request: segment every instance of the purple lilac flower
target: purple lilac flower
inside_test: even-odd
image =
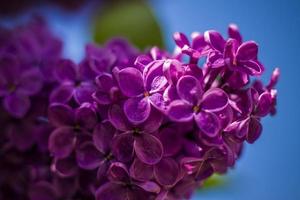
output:
[[[60,43],[49,33],[53,46],[47,42],[47,29],[40,20],[29,25],[30,31],[23,27],[17,29],[19,33],[10,34],[10,30],[0,29],[0,94],[3,105],[0,109],[0,123],[4,131],[0,136],[0,154],[4,156],[0,169],[0,198],[25,199],[33,200],[44,199],[54,200],[65,199],[127,200],[144,199],[189,199],[195,190],[214,173],[224,174],[232,167],[240,156],[245,142],[254,143],[262,133],[262,119],[269,114],[275,115],[277,92],[275,88],[279,77],[279,69],[275,69],[268,84],[264,85],[258,78],[264,71],[264,67],[258,59],[258,45],[253,41],[244,42],[236,25],[232,24],[228,26],[228,40],[216,31],[211,30],[204,33],[193,32],[190,40],[182,33],[175,33],[174,38],[176,45],[175,53],[171,54],[154,46],[144,53],[140,52],[124,39],[115,38],[102,46],[87,44],[85,58],[77,65],[72,60],[60,58]],[[11,178],[11,174],[15,174],[15,182]],[[37,34],[36,38],[29,37]]]

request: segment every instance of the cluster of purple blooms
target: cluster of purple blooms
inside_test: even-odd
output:
[[[203,34],[193,33],[190,41],[183,33],[174,33],[174,39],[177,46],[173,54],[154,47],[143,53],[139,51],[123,39],[114,39],[101,46],[90,44],[86,46],[86,55],[80,63],[75,63],[69,59],[63,59],[61,55],[62,43],[50,33],[42,19],[35,19],[27,25],[10,30],[0,28],[0,96],[2,101],[0,120],[1,129],[0,138],[0,199],[60,200],[64,199],[129,200],[149,199],[162,200],[188,199],[197,188],[208,178],[215,173],[223,174],[234,165],[241,153],[244,142],[253,143],[258,139],[262,131],[261,118],[269,114],[275,115],[276,92],[274,88],[278,80],[279,70],[275,69],[269,82],[266,86],[259,80],[251,78],[260,76],[265,68],[258,60],[258,45],[253,41],[244,42],[236,26],[231,24],[228,29],[229,38],[225,39],[217,31],[209,30]]]

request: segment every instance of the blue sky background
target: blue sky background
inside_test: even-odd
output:
[[[238,24],[245,40],[256,40],[260,46],[259,58],[266,67],[266,72],[262,79],[267,82],[274,67],[280,67],[281,76],[278,88],[278,115],[272,118],[268,117],[263,120],[264,130],[260,139],[253,145],[247,145],[244,154],[235,167],[226,177],[226,185],[197,193],[192,199],[211,200],[251,200],[255,199],[290,200],[300,199],[300,111],[300,85],[300,0],[294,0],[253,0],[249,1],[231,0],[216,0],[212,1],[194,0],[152,0],[151,5],[161,24],[168,49],[173,50],[172,32],[179,31],[189,34],[195,31],[203,32],[208,29],[215,29],[226,34],[228,24],[232,22]],[[43,7],[36,9],[45,15],[53,29],[65,42],[65,56],[78,61],[82,58],[84,50],[84,44],[91,40],[89,6],[76,13],[63,13],[60,9]],[[0,18],[0,24],[10,25],[22,21],[26,21],[29,15],[13,19]]]

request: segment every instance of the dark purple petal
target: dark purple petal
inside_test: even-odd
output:
[[[85,102],[93,102],[93,100],[92,95],[95,90],[95,87],[92,82],[82,82],[81,84],[74,89],[74,97],[75,101],[79,104],[81,104]]]
[[[44,181],[40,181],[32,185],[29,190],[29,196],[30,200],[55,200],[59,197],[58,196],[57,192],[53,186],[53,185],[48,182]]]
[[[85,142],[78,147],[76,151],[76,156],[77,162],[79,166],[80,167],[84,169],[90,170],[95,169],[99,166],[101,161],[104,159],[104,155],[97,150],[92,142]]]
[[[61,177],[64,178],[74,176],[77,172],[77,165],[76,160],[72,157],[66,157],[68,158],[60,159],[55,159],[55,160],[51,168],[52,168],[53,171]]]
[[[166,78],[163,74],[163,64],[165,63],[160,60],[157,61],[154,61],[147,65],[144,70],[143,74],[144,78],[144,83],[146,91],[150,92],[151,93],[155,92],[160,91],[165,87],[167,83],[167,79]]]
[[[184,150],[187,156],[189,156],[199,158],[203,156],[203,150],[200,146],[200,145],[193,141],[189,140],[187,140],[185,139],[183,143],[184,143]]]
[[[261,134],[262,130],[262,126],[259,120],[260,119],[255,118],[251,118],[250,120],[248,132],[246,140],[247,140],[247,142],[251,143],[251,144],[255,142],[259,137]]]
[[[258,44],[253,41],[249,41],[242,43],[238,49],[236,53],[236,59],[240,61],[257,60],[258,48]]]
[[[212,30],[208,31],[207,30],[204,34],[205,41],[209,44],[211,45],[211,47],[221,52],[223,52],[225,43],[225,41],[221,35],[221,34],[216,31]]]
[[[66,127],[60,127],[62,128],[57,128],[56,130],[52,132],[49,138],[49,140],[48,147],[51,154],[57,158],[64,158],[68,156],[72,153],[76,140],[75,134],[72,128]]]
[[[174,100],[169,106],[169,108],[167,112],[168,113],[168,117],[172,120],[182,122],[191,121],[193,118],[193,110],[192,106],[185,103],[180,100]]]
[[[104,184],[96,191],[95,197],[96,195],[96,200],[130,200],[127,198],[128,194],[128,189],[122,185],[111,182],[108,182]]]
[[[151,107],[150,103],[148,99],[143,97],[132,97],[134,98],[129,98],[124,104],[124,112],[129,121],[133,123],[134,124],[139,124],[145,121],[149,116],[151,111]]]
[[[3,106],[9,114],[13,116],[13,117],[20,118],[24,117],[25,115],[28,111],[31,105],[30,100],[28,96],[21,95],[21,94],[14,93],[10,95],[5,97],[3,100]]]
[[[0,65],[1,65],[0,69],[0,73],[6,81],[8,83],[15,83],[19,80],[21,72],[20,67],[18,61],[15,57],[11,56],[5,56],[0,59]]]
[[[186,46],[184,45],[190,46],[188,39],[184,34],[179,32],[175,32],[173,35],[173,38],[177,46],[182,48],[184,46]]]
[[[17,90],[17,92],[25,95],[33,95],[40,91],[43,85],[42,86],[43,82],[42,75],[38,69],[37,68],[33,68],[33,69],[25,71],[21,76],[20,79],[19,86]]]
[[[96,147],[99,151],[103,153],[107,153],[109,150],[111,146],[113,136],[114,136],[116,130],[115,129],[111,124],[109,121],[103,121],[103,122],[99,124],[94,128],[93,135],[93,141]]]
[[[108,105],[112,103],[111,97],[110,96],[107,92],[97,91],[93,93],[92,96],[93,100],[97,102],[98,104],[103,105]]]
[[[163,116],[161,112],[155,109],[151,109],[150,115],[149,116],[147,120],[138,126],[141,130],[147,133],[152,133],[158,130],[161,125],[163,121]]]
[[[93,128],[96,125],[97,121],[97,115],[92,106],[90,103],[85,103],[80,106],[80,107],[76,109],[75,114],[75,118],[76,124],[80,126],[81,128],[88,129],[88,130]]]
[[[129,123],[127,119],[121,106],[117,104],[112,104],[108,111],[108,118],[109,120],[116,129],[123,131],[127,131],[129,128]]]
[[[104,92],[109,92],[110,90],[114,85],[114,81],[112,75],[107,73],[104,73],[100,75],[95,78],[95,81],[100,90]]]
[[[130,176],[136,180],[141,181],[147,181],[151,179],[152,179],[153,175],[153,166],[151,165],[146,164],[142,162],[138,159],[136,158],[133,162],[130,167]]]
[[[115,137],[114,136],[112,147],[113,154],[116,156],[117,160],[121,161],[122,162],[126,162],[131,161],[134,155],[134,146],[133,148],[134,142],[134,138],[132,134],[133,133],[123,133],[119,135]]]
[[[64,84],[59,86],[53,90],[50,96],[50,102],[66,103],[70,101],[73,96],[74,86],[71,84]]]
[[[272,103],[273,103],[271,94],[269,92],[265,92],[260,95],[258,100],[258,104],[256,108],[255,114],[258,116],[263,117],[267,115],[268,113],[269,115],[270,109],[271,111]]]
[[[247,73],[249,75],[261,75],[264,69],[262,65],[257,61],[250,60],[248,61],[241,61],[239,64],[241,65],[236,68],[242,72]]]
[[[68,59],[63,59],[59,61],[59,62],[56,66],[55,70],[55,74],[57,79],[62,82],[65,81],[75,81],[77,77],[76,66],[74,62]]]
[[[106,160],[102,160],[102,163],[101,161],[97,171],[97,179],[100,180],[106,179],[107,177],[108,170],[110,165],[110,161]]]
[[[118,77],[119,86],[123,94],[124,94],[129,97],[133,97],[142,94],[144,91],[144,85],[142,75],[142,73],[138,70],[135,68],[129,67],[119,71],[117,75]]]
[[[146,181],[148,182],[140,182],[134,183],[145,191],[158,194],[160,191],[160,187],[157,183],[150,181]]]
[[[180,98],[186,101],[192,105],[197,105],[201,98],[203,93],[203,91],[199,81],[194,77],[189,75],[185,75],[187,76],[184,76],[179,79],[176,88],[177,86],[177,92]]]
[[[175,184],[178,178],[179,174],[179,167],[176,161],[171,158],[167,157],[169,158],[164,158],[158,163],[154,166],[154,174],[155,178],[160,185],[167,186],[171,186]]]
[[[203,96],[203,101],[202,99],[201,105],[202,109],[207,110],[205,111],[210,111],[214,112],[222,110],[228,105],[228,97],[226,93],[221,89],[217,88],[213,88],[205,92]]]
[[[241,72],[238,71],[234,71],[231,76],[230,76],[228,80],[228,84],[229,86],[235,88],[233,89],[238,89],[244,87],[245,85],[249,83],[249,78],[248,74]]]
[[[135,152],[137,156],[140,160],[146,164],[153,165],[157,163],[161,160],[163,153],[163,147],[160,141],[154,136],[150,134],[143,134],[135,138],[134,146]]]
[[[206,136],[210,137],[214,137],[219,133],[221,126],[220,128],[220,124],[219,120],[216,115],[210,112],[205,112],[203,111],[195,115],[195,120],[197,124],[200,129]]]
[[[51,104],[48,109],[48,118],[51,124],[57,127],[64,126],[70,126],[74,125],[74,113],[71,107],[65,104],[53,103],[55,104]]]
[[[111,164],[108,171],[109,179],[115,181],[124,182],[126,183],[129,179],[129,173],[126,166],[123,163],[119,162],[115,162]]]
[[[164,156],[172,156],[176,154],[181,150],[182,146],[182,142],[183,138],[179,131],[177,126],[171,126],[163,129],[158,133],[158,135],[163,146],[164,152]]]

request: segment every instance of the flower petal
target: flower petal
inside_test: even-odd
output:
[[[164,152],[164,156],[172,156],[178,153],[182,147],[182,142],[183,138],[181,134],[178,131],[177,127],[175,126],[172,126],[164,128],[158,133],[158,135],[163,146]]]
[[[95,90],[95,87],[92,82],[81,82],[81,84],[77,87],[74,90],[74,97],[75,101],[79,104],[81,104],[85,102],[89,102],[92,103],[93,101],[92,95]]]
[[[246,74],[256,76],[261,75],[264,70],[263,66],[258,61],[248,60],[250,61],[245,61],[239,62],[240,67],[239,65],[238,67],[239,71],[246,73]]]
[[[108,111],[108,118],[109,120],[116,129],[123,131],[127,131],[129,128],[129,123],[126,116],[125,115],[123,110],[121,106],[117,104],[112,104],[114,105],[111,105]]]
[[[179,176],[179,167],[176,161],[169,157],[165,158],[164,158],[158,163],[154,166],[154,174],[155,178],[160,185],[167,186],[171,186],[175,184]]]
[[[173,38],[177,46],[182,48],[184,45],[190,46],[190,44],[187,37],[182,33],[178,32],[176,32],[173,34]]]
[[[119,162],[115,162],[111,164],[108,171],[109,179],[115,181],[121,182],[125,182],[129,181],[129,173],[126,166],[123,163]]]
[[[210,137],[214,137],[219,133],[220,129],[220,124],[219,120],[216,115],[210,112],[206,112],[202,111],[195,116],[195,120],[197,124],[200,129],[206,136]]]
[[[212,30],[208,31],[207,30],[204,34],[204,38],[207,43],[210,44],[211,47],[221,52],[223,52],[225,43],[225,41],[219,32]]]
[[[51,104],[48,109],[48,118],[51,124],[52,124],[57,127],[64,126],[72,126],[74,123],[74,113],[71,107],[65,104],[55,103],[53,104]]]
[[[131,67],[127,67],[127,68],[120,70],[117,74],[118,77],[117,77],[120,89],[122,92],[124,94],[129,97],[133,97],[143,93],[144,91],[144,85],[143,81],[142,74],[140,71],[135,68]]]
[[[140,160],[136,158],[133,162],[130,167],[130,176],[136,180],[144,182],[149,180],[152,179],[153,175],[153,166],[151,165],[146,164],[140,161]]]
[[[258,139],[261,134],[262,130],[262,126],[260,122],[257,118],[251,118],[250,120],[249,127],[249,131],[247,135],[247,139],[246,137],[247,142],[252,144],[253,143]]]
[[[214,112],[222,110],[228,105],[228,97],[226,93],[221,89],[217,88],[212,88],[204,93],[203,98],[201,105],[202,109],[208,111]]]
[[[145,121],[146,121],[150,114],[151,108],[150,102],[149,102],[147,98],[139,97],[132,97],[134,98],[129,98],[124,104],[124,112],[129,121],[133,123],[134,124],[139,124]]]
[[[55,159],[54,163],[51,168],[56,173],[61,177],[63,178],[70,177],[75,175],[77,171],[77,165],[76,160],[72,157],[66,157],[68,158],[60,159]]]
[[[53,186],[53,185],[48,182],[44,181],[40,181],[36,183],[35,183],[30,187],[29,192],[29,196],[30,200],[42,200],[40,199],[47,200],[55,200],[59,197],[58,196],[56,189]]]
[[[13,117],[20,118],[24,117],[29,110],[31,105],[30,100],[28,96],[20,95],[22,94],[13,93],[13,94],[6,96],[3,101],[3,105],[6,110],[9,114],[13,116]]]
[[[55,102],[62,103],[66,103],[70,101],[73,96],[74,86],[71,84],[62,84],[53,90],[50,96],[50,101],[51,103]]]
[[[33,95],[40,91],[42,88],[43,84],[43,80],[42,75],[38,68],[34,68],[29,70],[28,70],[23,73],[20,78],[20,81],[18,89],[17,88],[18,93],[20,93],[26,95]]]
[[[258,49],[258,44],[253,41],[248,41],[243,43],[239,46],[239,47],[236,53],[236,59],[240,61],[256,60],[257,59]]]
[[[95,78],[95,81],[100,90],[104,92],[109,92],[110,90],[114,85],[114,81],[112,75],[107,73],[104,73],[100,75]]]
[[[174,100],[169,106],[167,113],[167,115],[171,120],[180,122],[184,122],[191,121],[193,118],[193,111],[192,106],[185,103],[180,100]]]
[[[126,162],[131,161],[134,155],[133,144],[134,146],[134,139],[132,135],[132,133],[123,133],[121,134],[116,136],[113,140],[112,149],[114,156],[116,156],[117,159],[122,162]]]
[[[150,134],[143,134],[135,138],[134,146],[135,152],[137,156],[140,160],[146,164],[153,165],[157,163],[161,160],[163,153],[163,147],[160,141],[154,136]]]
[[[95,197],[96,195],[96,200],[130,200],[126,197],[128,196],[127,192],[128,194],[127,188],[120,184],[117,184],[112,182],[108,182],[104,184],[96,191]]]
[[[272,103],[273,103],[271,94],[267,91],[263,93],[259,96],[258,103],[255,114],[258,116],[263,117],[270,113],[272,107]]]
[[[76,159],[79,166],[80,167],[84,169],[90,170],[95,169],[99,166],[101,161],[104,159],[104,155],[96,149],[93,143],[88,141],[79,146],[76,151]]]
[[[80,127],[88,130],[93,129],[96,124],[98,120],[97,119],[97,115],[92,106],[90,103],[83,103],[80,107],[76,109],[75,113],[75,117],[76,125],[77,123]]]
[[[56,66],[55,70],[55,74],[57,79],[62,82],[65,81],[75,81],[77,77],[76,67],[75,63],[71,60],[67,59],[61,59]]]
[[[242,42],[242,37],[236,24],[230,24],[228,28],[228,33],[229,37],[235,39],[240,45]]]
[[[150,115],[149,116],[147,120],[141,124],[136,127],[140,128],[143,131],[147,133],[152,133],[158,130],[161,125],[163,121],[163,116],[161,112],[155,109],[151,109]]]
[[[148,182],[136,182],[135,184],[141,188],[145,191],[158,194],[160,191],[160,187],[157,183],[150,181],[146,181]]]
[[[96,147],[99,151],[103,153],[107,153],[110,149],[112,141],[112,139],[114,135],[116,130],[115,129],[109,121],[103,121],[103,122],[99,124],[94,128],[93,135],[93,141]]]
[[[62,127],[54,130],[51,134],[49,138],[48,148],[52,155],[53,155],[57,158],[65,158],[71,154],[73,150],[74,146],[76,142],[75,134],[72,128],[68,127]]]
[[[180,78],[177,83],[177,92],[180,98],[184,100],[193,105],[197,105],[201,98],[203,93],[203,91],[199,81],[194,77],[189,75],[187,75]]]

